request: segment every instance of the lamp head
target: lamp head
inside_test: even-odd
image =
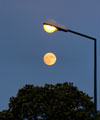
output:
[[[46,32],[51,33],[52,33],[57,30],[57,28],[51,25],[47,24],[43,24],[43,27]]]
[[[43,23],[43,27],[46,32],[51,33],[58,30],[61,31],[67,32],[68,30],[68,28],[62,25],[56,23],[56,21],[51,19],[52,20],[48,20]]]

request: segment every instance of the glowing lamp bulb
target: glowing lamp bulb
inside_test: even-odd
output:
[[[51,33],[57,30],[57,28],[53,26],[49,25],[43,24],[43,27],[46,32]]]

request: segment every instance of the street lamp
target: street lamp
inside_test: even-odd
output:
[[[76,34],[83,37],[87,38],[94,41],[94,120],[96,120],[97,116],[97,47],[96,38],[94,38],[90,36],[88,36],[84,34],[77,32],[74,31],[62,25],[58,24],[57,24],[55,20],[49,20],[45,22],[44,21],[43,26],[45,31],[49,33],[51,33],[55,31],[72,32],[70,33]]]

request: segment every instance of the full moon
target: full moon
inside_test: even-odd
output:
[[[55,54],[51,53],[46,53],[43,58],[44,63],[47,65],[51,65],[55,64],[56,60],[56,58]]]

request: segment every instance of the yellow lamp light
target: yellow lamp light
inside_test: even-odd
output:
[[[57,30],[59,30],[55,27],[50,25],[44,24],[43,23],[43,27],[46,32],[51,33]]]

